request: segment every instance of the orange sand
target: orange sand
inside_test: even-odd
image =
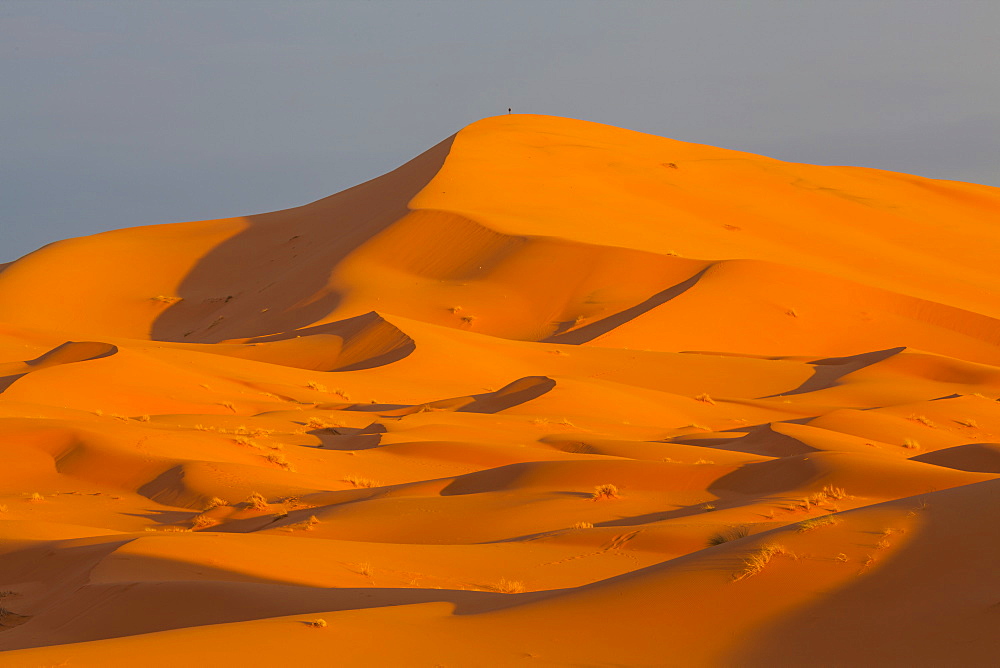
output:
[[[524,666],[994,665],[1000,648],[1000,271],[1000,189],[858,168],[802,165],[567,119],[512,114],[477,122],[386,176],[303,207],[257,216],[126,229],[58,242],[0,268],[0,666]]]

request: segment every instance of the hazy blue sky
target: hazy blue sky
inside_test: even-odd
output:
[[[1000,2],[891,0],[594,2],[586,0],[261,2],[0,0],[0,263],[54,240],[127,226],[257,213],[307,203],[392,169],[472,121],[507,110],[574,117],[801,162],[860,165],[1000,186]]]

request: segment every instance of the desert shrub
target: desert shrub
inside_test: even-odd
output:
[[[268,503],[265,497],[257,492],[252,492],[245,502],[248,508],[259,511],[267,510],[268,506]]]
[[[781,554],[788,554],[783,546],[775,544],[768,544],[760,547],[748,555],[744,560],[743,569],[733,574],[733,581],[739,581],[751,577],[761,572],[770,562],[774,556]]]
[[[797,526],[797,531],[802,532],[806,532],[814,530],[824,526],[831,526],[839,524],[840,520],[831,516],[823,516],[801,521]]]
[[[501,578],[498,582],[488,587],[491,590],[502,593],[521,593],[525,591],[525,588],[522,582],[508,579],[506,578]]]
[[[381,483],[375,480],[355,475],[348,475],[342,480],[358,488],[372,488],[381,486]]]
[[[614,484],[603,484],[596,487],[594,491],[591,495],[591,498],[595,500],[608,499],[616,499],[620,497],[619,490]]]
[[[728,528],[711,536],[708,540],[709,546],[719,545],[730,541],[745,537],[749,534],[749,527],[744,525]]]

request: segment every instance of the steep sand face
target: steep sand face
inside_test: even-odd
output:
[[[1000,246],[998,189],[859,168],[800,165],[568,119],[514,115],[480,120],[386,176],[297,209],[239,218],[128,229],[53,244],[0,268],[0,650],[0,665],[460,665],[969,665],[991,665],[1000,647],[995,632],[1000,495]]]

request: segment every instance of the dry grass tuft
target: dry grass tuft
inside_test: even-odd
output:
[[[327,622],[323,618],[319,618],[314,620],[305,622],[306,625],[311,627],[318,628],[324,628],[327,626]]]
[[[919,449],[920,447],[919,443],[914,439],[908,437],[903,439],[902,447],[909,449]]]
[[[919,423],[923,425],[931,428],[935,428],[935,423],[925,416],[923,415],[911,415],[908,419]]]
[[[244,446],[251,447],[257,449],[263,449],[262,446],[252,439],[245,437],[241,436],[233,439],[236,444]]]
[[[367,562],[356,564],[356,572],[366,577],[372,578],[374,570],[371,564]]]
[[[844,553],[838,553],[838,555],[834,558],[838,561],[843,562],[847,562],[848,560],[848,556]]]
[[[695,460],[694,465],[712,465],[716,463],[712,460],[700,459],[696,461]]]
[[[695,399],[698,401],[712,405],[715,405],[716,403],[708,393],[703,393],[696,396]]]
[[[309,381],[306,385],[307,388],[322,392],[328,392],[327,388],[323,385],[317,382],[313,381]]]
[[[506,578],[502,578],[496,583],[486,588],[496,592],[509,594],[514,593],[521,593],[525,591],[524,583]]]
[[[719,545],[730,541],[745,537],[749,535],[749,527],[745,525],[728,527],[727,529],[711,536],[708,540],[708,545],[711,546]]]
[[[717,507],[715,504],[711,503],[706,503],[701,506],[702,510],[703,510],[707,512],[715,510]]]
[[[203,514],[199,514],[192,519],[192,530],[202,529],[219,524],[216,519],[206,516]]]
[[[786,550],[783,546],[775,544],[768,544],[762,546],[747,556],[744,560],[744,565],[741,570],[733,574],[733,580],[738,581],[759,574],[775,556],[782,554],[788,554]]]
[[[957,423],[962,426],[972,428],[978,428],[978,424],[977,424],[976,420],[969,418],[971,419],[959,419],[953,420]]]
[[[34,492],[29,495],[27,500],[31,502],[39,502],[45,500],[45,496],[38,492]]]
[[[586,529],[593,528],[594,525],[592,523],[584,521],[579,521],[574,524],[572,528],[577,529]]]
[[[279,466],[288,471],[293,472],[295,470],[283,455],[278,453],[270,453],[261,456],[268,461]]]
[[[849,496],[843,488],[826,485],[821,492],[829,499],[834,500],[841,500],[846,498]]]
[[[620,498],[619,489],[614,484],[603,484],[598,486],[597,486],[591,496],[592,500],[611,499],[615,499]]]
[[[212,497],[204,509],[206,511],[213,509],[217,507],[223,507],[229,505],[227,501],[218,497]]]
[[[797,531],[802,532],[807,532],[826,526],[833,526],[840,523],[840,519],[830,516],[824,516],[801,521],[797,526]]]
[[[254,510],[263,511],[268,509],[268,503],[265,497],[257,492],[252,492],[246,501],[247,507]]]
[[[849,496],[843,488],[835,487],[828,485],[819,492],[804,497],[796,504],[787,508],[790,511],[802,510],[807,512],[810,511],[813,505],[819,506],[825,503],[826,507],[823,509],[833,512],[839,512],[840,508],[831,501],[843,499]]]
[[[804,501],[808,504],[813,504],[818,505],[827,500],[826,495],[821,492],[805,497]]]
[[[315,515],[311,515],[306,521],[300,522],[283,527],[283,530],[291,532],[297,530],[311,531],[321,522]],[[283,515],[287,517],[287,510]]]
[[[357,488],[373,488],[381,486],[381,482],[356,475],[349,475],[343,478],[343,481],[348,483]]]
[[[863,563],[859,573],[863,573],[875,564],[876,560],[874,555],[868,555],[866,559]]]

